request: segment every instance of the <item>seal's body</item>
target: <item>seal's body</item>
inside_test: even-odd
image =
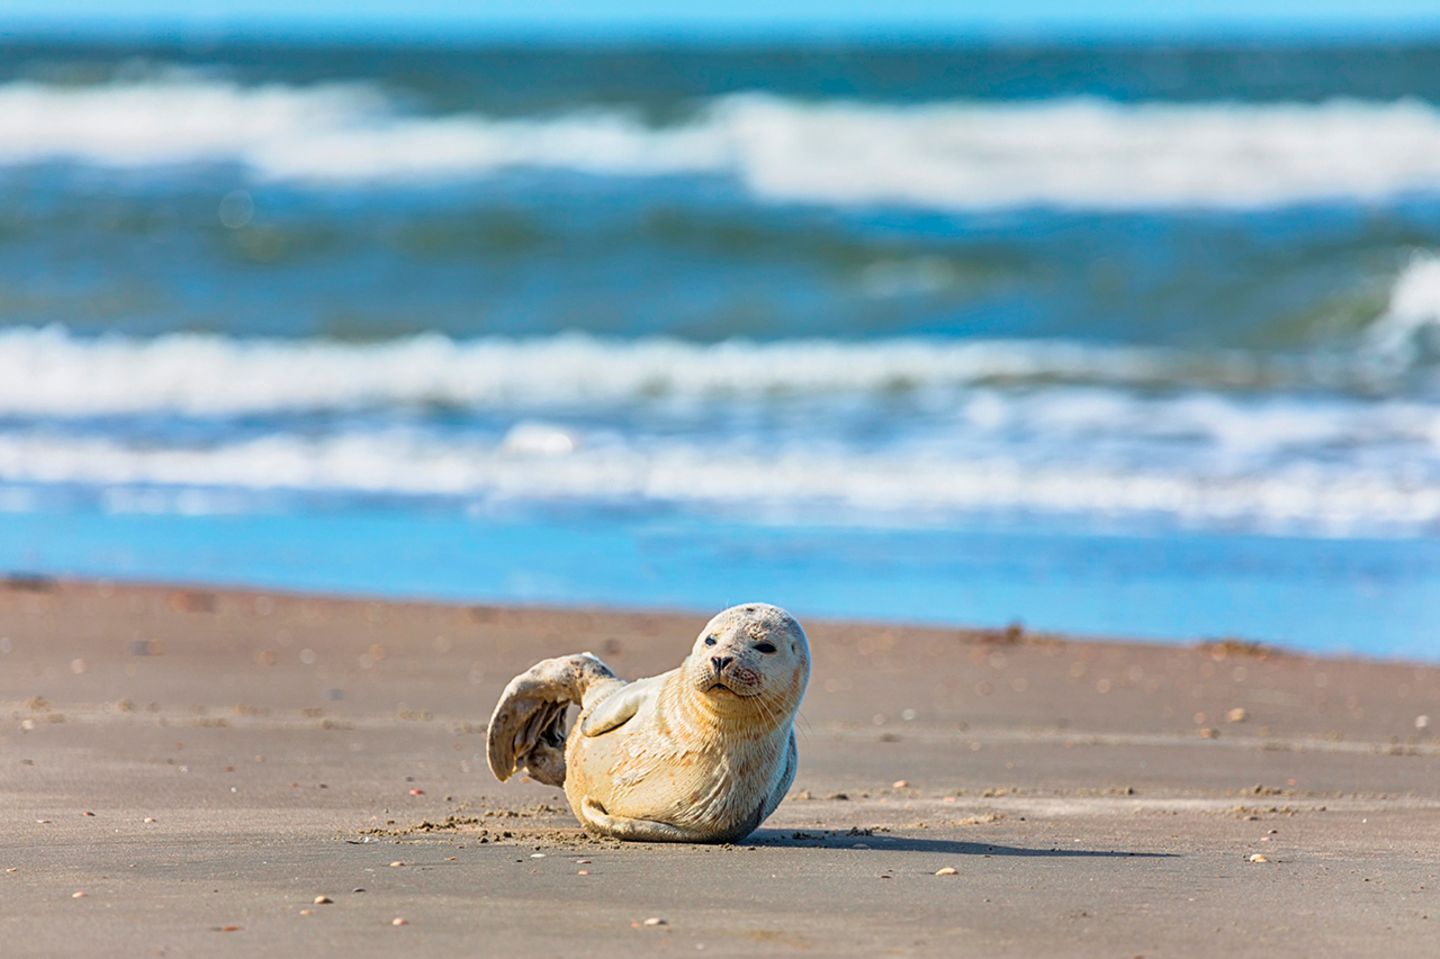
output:
[[[762,604],[745,604],[719,613],[702,631],[681,667],[658,676],[624,683],[591,653],[546,660],[512,680],[501,697],[487,731],[490,769],[503,781],[523,765],[535,780],[564,787],[572,809],[588,831],[614,838],[655,841],[734,842],[751,833],[778,805],[794,780],[797,760],[793,723],[809,674],[809,644],[799,624],[781,608]],[[571,702],[581,705],[580,717],[566,736],[566,709]]]

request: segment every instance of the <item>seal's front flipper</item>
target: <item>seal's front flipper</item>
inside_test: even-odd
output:
[[[634,681],[611,693],[586,712],[581,721],[581,732],[588,737],[597,736],[621,727],[637,714],[642,705],[657,695],[664,676]]]
[[[565,774],[566,713],[569,705],[593,703],[622,683],[596,656],[583,654],[544,660],[512,680],[502,694],[490,721],[487,736],[487,757],[491,770],[499,780],[505,781],[523,765],[533,778],[548,785],[563,786]]]

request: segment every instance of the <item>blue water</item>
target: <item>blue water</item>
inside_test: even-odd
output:
[[[1315,540],[1242,536],[1107,537],[1027,531],[855,529],[818,526],[785,527],[629,518],[590,521],[481,519],[367,510],[335,515],[236,517],[134,516],[78,512],[13,517],[10,564],[87,576],[253,586],[409,598],[575,605],[614,605],[635,596],[651,607],[704,611],[763,596],[810,614],[881,621],[940,624],[979,623],[1159,640],[1267,637],[1271,642],[1316,651],[1434,659],[1437,631],[1430,614],[1440,602],[1440,545],[1433,541]]]
[[[0,56],[0,569],[464,600],[706,609],[761,598],[810,616],[1003,625],[1175,640],[1234,635],[1308,649],[1438,659],[1440,484],[1440,45],[1245,45],[548,47],[281,44],[86,45],[6,39]]]

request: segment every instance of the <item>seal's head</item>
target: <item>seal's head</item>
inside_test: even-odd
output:
[[[810,662],[808,641],[799,623],[782,608],[762,603],[750,603],[723,610],[703,628],[682,668],[687,683],[720,712],[754,709],[777,718],[788,718],[798,706],[808,681]]]

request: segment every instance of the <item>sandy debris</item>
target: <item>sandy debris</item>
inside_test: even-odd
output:
[[[1226,715],[1227,722],[1232,723],[1240,723],[1245,721],[1248,717],[1248,713],[1246,709],[1242,707],[1235,707],[1228,711]]]
[[[958,870],[954,867],[942,867],[933,874],[936,876],[952,876],[958,874]]]
[[[402,917],[396,917],[391,920],[391,926],[404,926],[409,924],[408,920]]]
[[[325,895],[318,895],[313,898],[313,903],[317,905],[324,904],[332,904],[335,900]]]
[[[1257,853],[1251,855],[1248,861],[1252,863],[1265,863],[1269,861],[1267,857],[1261,854]]]

